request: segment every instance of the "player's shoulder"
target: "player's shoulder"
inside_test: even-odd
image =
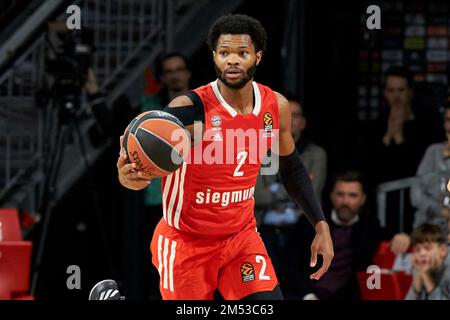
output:
[[[279,105],[288,103],[287,99],[280,93],[270,88],[269,86],[261,84],[261,83],[254,81],[254,82],[258,87],[259,90],[261,94],[271,94],[275,95],[275,99],[276,98]]]
[[[190,94],[195,94],[200,97],[203,96],[206,91],[207,91],[210,84],[207,84],[192,90],[191,90],[186,94],[181,95],[175,98],[170,102],[168,106],[171,107],[179,107],[194,106],[195,102],[195,101],[192,100],[192,95],[191,96],[190,98]]]
[[[276,91],[274,91],[275,94],[277,99],[278,105],[278,106],[280,110],[289,109],[289,102],[285,96],[280,93]]]
[[[180,95],[172,100],[169,104],[168,106],[171,107],[180,107],[193,106],[193,101],[186,95]]]
[[[275,94],[276,92],[268,86],[255,81],[252,82],[257,85],[258,89],[259,90],[261,94]]]

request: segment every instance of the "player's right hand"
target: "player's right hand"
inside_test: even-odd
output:
[[[120,152],[117,164],[119,182],[125,187],[132,190],[139,190],[143,189],[149,185],[154,177],[136,169],[136,164],[129,162],[125,151],[122,146],[123,135],[120,138]]]

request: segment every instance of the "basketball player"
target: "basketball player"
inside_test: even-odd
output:
[[[172,100],[165,110],[179,118],[193,136],[194,121],[202,121],[204,134],[201,143],[192,145],[191,151],[215,143],[226,145],[225,152],[234,152],[236,161],[232,164],[224,163],[205,164],[185,163],[176,171],[162,180],[164,216],[155,229],[151,245],[152,260],[160,275],[160,288],[163,299],[213,299],[213,293],[217,288],[225,299],[283,299],[273,266],[256,228],[253,193],[261,161],[253,164],[248,160],[249,148],[265,139],[270,140],[268,146],[272,145],[275,131],[279,131],[279,170],[285,187],[292,199],[303,208],[316,231],[311,248],[311,266],[316,266],[318,253],[322,255],[323,261],[321,268],[309,277],[318,280],[327,271],[333,256],[333,248],[328,225],[313,190],[311,181],[297,153],[291,133],[291,117],[289,103],[283,96],[252,80],[266,45],[266,33],[259,21],[247,16],[237,14],[220,17],[210,29],[208,38],[218,78],[217,80]],[[135,170],[135,165],[128,163],[123,152],[117,163],[120,183],[129,189],[138,190],[143,189],[150,183],[151,177]],[[228,147],[225,130],[260,130],[266,134],[258,134],[256,140],[246,144],[242,150]],[[205,138],[211,130],[213,138]]]

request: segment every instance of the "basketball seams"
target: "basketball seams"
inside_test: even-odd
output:
[[[176,117],[171,114],[164,111],[156,110],[151,110],[153,111],[149,111],[144,115],[137,119],[136,124],[137,122],[138,127],[143,123],[149,120],[156,119],[164,120],[177,125],[182,128],[183,127],[183,123],[176,118]],[[157,112],[164,113],[164,115],[162,115],[166,118],[156,115],[154,117],[151,113]],[[131,129],[138,129],[135,127]]]
[[[181,126],[177,123],[173,121],[168,120],[164,118],[149,118],[151,119],[146,119],[140,123],[140,126],[146,122],[149,121],[159,121],[168,122],[168,123],[177,125],[179,128],[185,131],[186,129]]]
[[[135,119],[133,119],[129,125],[127,127],[125,131],[124,138],[122,143],[122,147],[124,147],[128,154],[128,138],[130,133],[131,127],[133,127],[137,120]]]
[[[178,123],[174,121],[169,120],[165,118],[150,118],[148,119],[143,119],[143,120],[140,124],[147,122],[145,121],[159,120],[171,123],[172,124],[174,124],[180,127],[181,129],[182,127],[183,126]]]
[[[138,120],[141,120],[145,115],[146,114],[142,115],[140,118],[136,118],[133,120],[135,120],[134,124],[131,126],[129,132],[133,134],[135,133],[135,130],[136,126],[139,126],[141,122]]]
[[[172,149],[176,150],[181,158],[183,158],[180,151],[177,149],[170,143],[165,139],[154,132],[148,130],[142,127],[137,128],[140,130],[142,130],[152,135],[153,135],[158,138],[163,142],[169,146]]]

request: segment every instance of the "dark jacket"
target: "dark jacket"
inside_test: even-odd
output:
[[[319,256],[317,267],[313,268],[309,267],[311,252],[310,248],[315,235],[315,231],[304,215],[300,218],[289,238],[284,256],[282,271],[279,276],[282,289],[286,299],[302,299],[307,293],[314,293],[321,299],[352,300],[359,299],[359,290],[356,278],[356,271],[365,271],[368,266],[371,265],[371,260],[380,241],[386,238],[384,230],[382,229],[376,216],[371,214],[364,209],[360,214],[358,222],[351,226],[350,244],[352,257],[351,270],[351,276],[342,287],[330,297],[321,297],[316,286],[316,280],[310,280],[309,276],[321,267],[321,257]],[[333,238],[333,230],[338,227],[333,223],[328,214],[327,220],[330,226],[330,230]],[[335,255],[341,246],[333,240]]]

